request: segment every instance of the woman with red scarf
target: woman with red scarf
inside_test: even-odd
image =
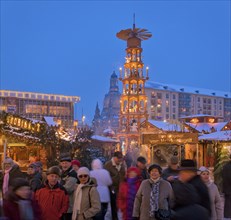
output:
[[[120,184],[118,197],[117,199],[117,203],[118,207],[121,211],[122,212],[123,220],[132,220],[133,206],[136,194],[138,190],[141,183],[141,176],[140,171],[138,168],[134,167],[130,167],[127,171],[127,177],[125,181]]]

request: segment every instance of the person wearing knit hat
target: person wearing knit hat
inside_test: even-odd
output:
[[[72,218],[73,220],[77,219],[80,220],[87,219],[91,219],[97,215],[100,211],[101,210],[101,206],[99,194],[96,187],[96,183],[90,178],[90,172],[88,168],[86,167],[80,167],[78,171],[78,177],[79,181],[78,181],[76,189],[74,193],[74,197],[73,212]]]
[[[80,161],[76,159],[74,160],[72,160],[71,163],[73,169],[77,172],[81,165]]]
[[[58,176],[59,178],[61,175],[61,171],[59,167],[57,166],[53,166],[49,168],[46,173],[47,176],[51,174],[54,174]]]
[[[3,196],[4,198],[8,191],[10,186],[11,186],[13,181],[15,178],[24,177],[24,175],[21,171],[18,165],[14,163],[12,159],[8,157],[3,161],[3,178],[1,178],[1,182]]]
[[[137,219],[155,219],[156,212],[158,209],[162,209],[169,210],[168,215],[166,219],[170,219],[170,212],[169,207],[171,207],[172,206],[174,202],[174,198],[172,188],[169,182],[161,178],[162,168],[157,164],[152,164],[148,169],[149,175],[150,173],[150,178],[142,181],[142,182],[136,194],[133,209],[133,215],[131,215]]]
[[[48,169],[46,173],[47,175],[47,179],[41,187],[41,188],[36,191],[35,192],[35,197],[42,211],[42,218],[40,218],[46,220],[44,219],[60,220],[61,216],[65,213],[67,212],[69,204],[69,197],[65,189],[60,185],[59,181],[61,174],[60,168],[57,166],[53,166]]]
[[[140,169],[137,167],[129,167],[127,171],[126,179],[120,184],[119,191],[117,199],[118,208],[121,210],[123,218],[123,220],[133,219],[132,216],[133,208],[135,197],[141,183],[141,176]]]
[[[212,220],[216,220],[219,219],[219,220],[223,219],[222,206],[220,194],[217,187],[215,183],[212,182],[210,176],[210,172],[208,168],[203,166],[202,165],[199,169],[199,171],[201,179],[205,184],[208,187],[211,205],[211,218]]]

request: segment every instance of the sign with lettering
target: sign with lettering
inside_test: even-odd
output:
[[[197,143],[198,141],[198,134],[196,133],[186,133],[176,132],[172,133],[168,132],[170,133],[160,134],[142,134],[142,144],[180,144],[193,143]]]
[[[35,123],[28,119],[21,118],[17,116],[8,115],[6,119],[7,123],[8,124],[12,126],[13,126],[23,129],[32,131],[36,132],[40,132],[41,128],[41,125],[39,123]]]

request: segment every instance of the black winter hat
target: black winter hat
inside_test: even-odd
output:
[[[140,156],[137,158],[137,162],[139,162],[143,164],[146,164],[147,162],[146,158],[142,156]]]
[[[150,170],[157,169],[161,175],[162,173],[162,168],[157,164],[152,164],[148,169],[148,173],[149,173],[152,171]]]
[[[47,170],[46,175],[55,174],[59,176],[61,176],[61,171],[59,167],[57,166],[53,166],[51,167]]]
[[[21,187],[26,186],[30,187],[29,186],[29,183],[26,179],[22,178],[15,178],[12,183],[12,190],[15,191]]]

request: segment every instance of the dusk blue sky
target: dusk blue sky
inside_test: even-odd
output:
[[[93,117],[97,101],[102,111],[104,95],[108,92],[110,75],[115,70],[118,75],[119,67],[123,66],[126,46],[126,42],[116,38],[116,33],[123,29],[131,28],[133,21],[133,13],[136,13],[136,27],[147,28],[154,36],[148,40],[142,42],[144,64],[148,66],[151,81],[225,91],[231,91],[230,62],[230,1],[188,1],[183,1],[54,1],[1,1],[1,68],[0,89],[81,96],[81,102],[77,104],[77,112],[75,116],[79,119],[83,111],[86,116],[86,122],[90,124]]]

